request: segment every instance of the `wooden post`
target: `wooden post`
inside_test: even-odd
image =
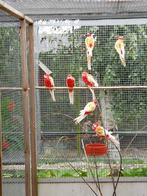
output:
[[[2,196],[2,122],[1,109],[1,91],[0,93],[0,196]]]
[[[37,180],[37,167],[36,150],[36,122],[35,113],[36,115],[35,108],[35,75],[34,58],[34,31],[33,24],[30,24],[29,27],[29,72],[30,90],[30,120],[31,138],[31,171],[32,177],[31,181],[32,185],[32,196],[36,196],[38,195]]]
[[[24,150],[25,156],[25,195],[27,196],[31,196],[31,189],[30,182],[31,184],[30,178],[31,180],[30,159],[30,124],[29,105],[29,96],[28,87],[29,89],[28,82],[28,75],[27,60],[27,56],[26,49],[27,51],[26,28],[26,21],[24,20],[20,20],[21,30],[21,35],[20,33],[21,39],[21,53],[22,71],[22,85],[23,89],[22,94],[23,114],[24,130],[24,144],[25,152]]]
[[[12,7],[8,4],[1,0],[0,1],[0,9],[4,11],[12,16],[16,17],[16,18],[24,20],[23,19],[27,20],[26,21],[26,22],[31,23],[33,23],[33,20],[30,18],[24,15],[24,14]]]

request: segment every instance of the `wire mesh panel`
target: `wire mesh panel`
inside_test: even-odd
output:
[[[13,184],[15,178],[19,179],[23,181],[21,188],[22,190],[21,194],[25,196],[25,185],[24,183],[25,171],[24,142],[24,124],[23,120],[22,97],[22,88],[21,90],[22,82],[22,73],[20,43],[20,25],[19,20],[1,11],[0,30],[0,74],[0,101],[1,109],[0,113],[2,121],[1,123],[2,135],[2,169],[3,183],[4,187],[8,181]],[[3,195],[5,196],[13,194],[4,188],[3,191]],[[16,180],[18,186],[19,188],[19,180]]]
[[[36,89],[37,101],[38,134],[39,152],[38,167],[41,168],[49,169],[49,175],[43,175],[47,177],[60,177],[53,172],[51,175],[52,167],[60,165],[66,168],[67,163],[78,163],[79,169],[86,168],[88,172],[88,165],[81,142],[83,140],[85,145],[89,140],[84,139],[96,134],[92,129],[92,124],[98,121],[108,130],[113,132],[120,144],[117,150],[114,146],[109,144],[109,157],[99,158],[96,161],[100,161],[99,166],[101,170],[101,176],[109,176],[110,173],[105,170],[106,165],[109,166],[109,161],[115,165],[120,159],[116,151],[120,149],[125,176],[130,173],[124,169],[129,166],[135,168],[146,168],[146,112],[147,94],[146,89],[147,79],[146,56],[146,48],[147,28],[145,24],[135,25],[136,24],[128,25],[104,25],[100,25],[95,21],[56,21],[52,20],[47,22],[38,22],[36,25],[37,38],[36,43],[36,79],[37,91]],[[91,73],[98,82],[99,88],[95,89],[95,93],[98,103],[96,110],[90,115],[89,115],[76,126],[74,119],[78,116],[80,112],[88,102],[92,101],[92,95],[90,90],[82,87],[86,86],[82,80],[82,72],[84,71]],[[54,80],[55,86],[55,92],[56,102],[53,102],[49,89],[44,87],[44,72],[41,68],[40,63],[47,66]],[[88,33],[93,33],[95,42],[92,58],[92,70],[88,71],[85,42]],[[81,88],[74,88],[74,105],[69,104],[68,89],[64,88],[66,85],[66,78],[68,74],[72,74],[75,78],[76,87],[80,86]],[[124,65],[115,47],[118,36],[123,36],[125,51],[125,63]],[[96,137],[94,141],[101,142]]]
[[[73,19],[78,18],[82,19],[89,18],[119,18],[128,18],[132,17],[137,18],[142,17],[146,17],[146,7],[147,3],[146,0],[102,0],[104,1],[98,0],[66,0],[62,1],[58,0],[49,0],[51,1],[45,0],[12,0],[3,0],[8,3],[9,3],[14,7],[19,10],[28,15],[30,15],[36,19],[41,19],[45,17],[46,19],[51,18],[56,19],[54,18]]]
[[[9,86],[16,87],[20,87],[21,83],[21,77],[20,58],[20,47],[19,38],[20,32],[19,21],[15,22],[13,17],[11,18],[10,16],[6,15],[6,18],[13,21],[7,22],[1,22],[1,33],[0,31],[1,41],[0,45],[1,51],[1,70],[0,74],[1,80],[1,84],[0,82],[1,87],[11,87]]]

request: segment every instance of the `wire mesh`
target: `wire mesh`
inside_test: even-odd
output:
[[[23,120],[22,97],[22,75],[21,55],[20,46],[20,25],[19,20],[12,16],[1,11],[0,24],[0,82],[0,101],[1,109],[0,113],[2,121],[1,123],[2,139],[2,180],[4,185],[7,181],[11,184],[15,182],[13,180],[17,178],[24,181],[25,173],[25,168],[24,145],[24,124]],[[23,195],[25,195],[25,183],[22,184]],[[3,191],[3,196],[7,195],[7,191]],[[19,184],[19,181],[16,182]]]
[[[0,76],[1,83],[0,84],[1,87],[20,87],[21,85],[21,79],[20,54],[20,48],[19,33],[20,29],[18,25],[18,23],[13,23],[13,25],[11,26],[3,23],[0,28],[0,35],[1,39],[0,42],[1,58],[0,65],[1,69]]]
[[[78,21],[52,21],[46,22],[39,22],[36,26],[36,52],[38,56],[36,55],[36,84],[37,88],[36,93],[37,97],[37,122],[39,150],[38,169],[42,168],[51,170],[55,166],[60,168],[61,165],[66,171],[68,162],[75,164],[78,163],[78,169],[87,168],[87,163],[82,149],[81,140],[85,135],[89,134],[89,137],[94,134],[91,127],[93,123],[98,120],[102,122],[103,126],[107,129],[113,131],[116,137],[118,137],[120,144],[120,151],[122,155],[124,169],[128,168],[145,168],[147,160],[146,155],[146,105],[147,102],[146,95],[147,72],[146,67],[146,43],[147,29],[145,24],[135,25],[96,25],[96,23],[89,25],[79,25]],[[87,69],[85,39],[88,32],[94,33],[96,42],[93,50],[92,65],[91,73],[103,89],[95,89],[96,96],[99,102],[99,106],[94,113],[83,120],[79,125],[75,125],[73,119],[79,115],[79,111],[84,108],[87,102],[92,100],[91,92],[87,89],[74,89],[74,105],[69,105],[68,91],[64,88],[66,85],[66,76],[70,73],[76,78],[76,86],[84,87],[84,84],[81,78],[82,72]],[[55,82],[55,86],[60,87],[55,90],[56,102],[52,101],[49,90],[44,87],[43,77],[44,73],[37,65],[40,61],[50,69]],[[125,48],[126,67],[123,66],[117,53],[114,47],[118,35],[124,36]],[[108,157],[98,158],[101,176],[109,176],[109,172],[104,169],[109,166],[109,162]],[[110,160],[112,161],[113,166],[117,163],[119,159],[117,151],[113,145],[109,145]],[[69,138],[70,143],[65,140],[57,150],[57,145],[62,137]],[[60,175],[53,174],[53,176],[49,173],[49,177],[59,177]],[[113,89],[105,89],[105,87],[113,87]],[[123,89],[126,85],[129,88]],[[146,87],[144,89],[140,88],[142,86]],[[62,174],[64,176],[64,169]]]
[[[78,0],[72,1],[74,0],[68,1],[66,0],[62,1],[58,0],[54,1],[40,0],[21,0],[23,1],[15,0],[16,1],[10,0],[6,0],[4,1],[10,4],[17,9],[28,15],[30,15],[34,17],[34,19],[42,19],[42,16],[44,19],[53,18],[57,18],[57,19],[66,17],[67,19],[72,18],[72,19],[79,18],[97,17],[102,18],[121,18],[126,17],[124,18],[133,17],[137,18],[140,17],[145,17],[147,12],[146,7],[147,3],[146,0],[124,0],[126,1],[120,0],[102,0],[104,1],[96,0]]]
[[[82,175],[86,177],[90,177],[88,164],[81,144],[82,139],[86,144],[91,136],[95,135],[91,128],[92,124],[98,120],[102,122],[106,129],[112,130],[120,142],[120,148],[123,158],[123,163],[124,169],[128,167],[133,168],[146,168],[146,102],[147,104],[146,95],[147,74],[146,61],[146,37],[147,32],[146,25],[110,25],[101,26],[93,24],[80,26],[78,21],[50,21],[45,25],[41,24],[37,25],[36,44],[36,94],[37,112],[36,116],[37,120],[38,148],[39,152],[38,157],[38,172],[39,177],[76,177]],[[21,74],[20,52],[19,25],[13,21],[12,25],[4,23],[1,23],[0,31],[1,35],[0,43],[1,51],[1,73],[0,77],[1,81],[1,110],[2,122],[3,150],[3,174],[4,178],[24,178],[24,155],[23,151],[24,147],[24,143],[22,112],[22,92],[14,87],[21,87]],[[68,73],[72,73],[76,80],[76,86],[84,86],[81,77],[83,70],[87,70],[86,59],[85,39],[87,32],[93,32],[95,37],[96,43],[93,51],[92,66],[92,74],[98,80],[99,86],[110,87],[114,86],[114,90],[98,89],[95,90],[99,105],[94,113],[86,118],[78,125],[74,124],[73,119],[79,115],[79,111],[84,108],[85,104],[93,99],[89,89],[74,89],[74,105],[69,105],[68,90],[63,88],[66,83],[66,77]],[[57,102],[53,103],[49,91],[43,87],[43,71],[38,67],[39,61],[45,64],[53,73],[53,77],[55,81],[55,85],[59,87],[55,92]],[[115,167],[118,162],[117,152],[113,145],[109,145],[110,160],[107,156],[96,158],[98,170],[100,176],[106,176],[110,175],[110,171],[106,170],[109,166],[109,159]],[[125,39],[126,61],[126,67],[123,67],[118,54],[116,52],[114,46],[117,35],[123,35]],[[94,158],[88,158],[92,167],[95,167]],[[80,173],[73,173],[72,164]],[[92,142],[102,142],[96,136]],[[129,89],[118,88],[120,86],[128,86]],[[9,90],[2,90],[2,87],[10,87]],[[45,174],[39,170],[45,169]],[[29,53],[27,48],[27,56]],[[137,85],[137,88],[132,88]],[[142,86],[146,88],[139,88]]]

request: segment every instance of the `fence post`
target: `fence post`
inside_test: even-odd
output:
[[[25,156],[25,195],[27,196],[31,196],[31,183],[30,178],[31,180],[30,159],[30,125],[29,100],[29,94],[28,90],[29,90],[28,81],[28,77],[27,58],[27,51],[26,28],[26,23],[25,19],[21,20],[20,19],[21,31],[20,37],[21,45],[21,53],[22,71],[22,89],[23,87],[22,94],[22,101],[23,113],[24,131],[24,144],[25,152],[24,150]]]
[[[1,108],[1,90],[0,92],[0,196],[2,196],[2,121]]]
[[[34,58],[34,28],[33,24],[29,24],[29,73],[30,91],[30,120],[31,138],[31,171],[32,177],[31,181],[32,185],[32,196],[36,196],[38,195],[37,184],[37,167],[36,150],[36,122],[35,113],[36,115],[35,108],[35,75]]]

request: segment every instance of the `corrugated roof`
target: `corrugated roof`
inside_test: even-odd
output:
[[[135,18],[142,17],[147,17],[147,0],[3,0],[8,3],[15,8],[27,15],[32,16],[38,18],[61,18],[59,17],[66,18],[96,18],[94,19],[103,18],[127,18],[127,17],[131,18],[137,17]]]

